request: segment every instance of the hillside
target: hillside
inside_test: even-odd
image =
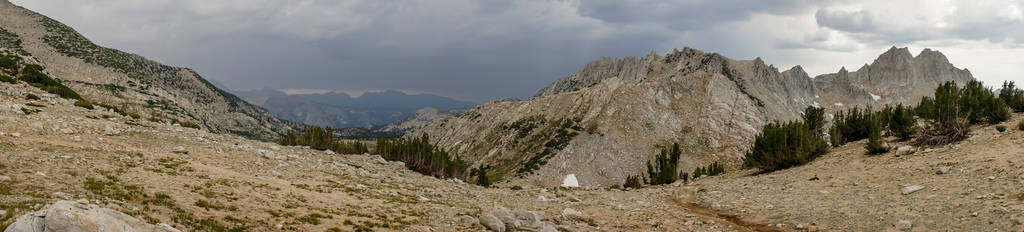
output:
[[[663,56],[652,53],[642,58],[630,57],[620,59],[602,58],[586,65],[583,69],[544,88],[532,99],[524,101],[495,101],[479,106],[460,115],[435,121],[415,131],[411,136],[423,133],[430,134],[439,145],[452,151],[476,166],[492,165],[496,167],[492,178],[533,185],[556,186],[568,174],[575,174],[584,186],[605,187],[621,184],[626,176],[641,173],[647,161],[653,160],[659,146],[666,146],[676,142],[683,145],[684,155],[679,165],[681,170],[691,170],[715,161],[736,164],[762,126],[768,122],[797,120],[806,106],[816,105],[824,107],[830,112],[855,106],[911,103],[930,93],[940,83],[952,80],[962,85],[972,78],[968,71],[955,68],[937,51],[926,50],[916,57],[910,56],[908,49],[894,47],[857,71],[849,72],[842,68],[839,73],[822,75],[812,79],[798,66],[782,72],[758,58],[753,60],[732,60],[720,55],[689,48],[674,51]]]
[[[3,0],[0,4],[0,22],[2,45],[4,49],[14,51],[45,67],[47,73],[56,77],[90,101],[118,107],[122,110],[140,115],[147,118],[156,118],[168,121],[184,121],[193,122],[205,129],[220,133],[232,133],[260,139],[274,139],[296,125],[275,118],[261,107],[252,105],[229,93],[215,87],[192,69],[164,65],[137,55],[99,46],[91,42],[73,29],[55,20],[15,5]]]

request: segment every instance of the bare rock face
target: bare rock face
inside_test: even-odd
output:
[[[821,102],[834,106],[843,106],[850,107],[858,105],[871,105],[882,106],[886,104],[916,104],[923,96],[931,96],[939,85],[948,81],[953,81],[962,86],[974,78],[968,70],[955,68],[942,53],[925,48],[917,57],[912,56],[908,48],[900,48],[892,47],[880,56],[869,65],[865,65],[854,72],[850,72],[843,68],[837,73],[821,75],[814,78],[814,83],[816,90],[821,96]]]
[[[931,92],[941,83],[952,80],[961,83],[972,79],[968,71],[955,68],[940,53],[926,49],[919,57],[910,56],[907,49],[891,49],[873,63],[851,73],[842,68],[839,73],[822,75],[812,79],[799,65],[783,72],[757,58],[753,60],[732,60],[718,54],[686,48],[662,56],[652,53],[642,58],[630,57],[615,60],[604,57],[570,76],[557,80],[528,101],[495,101],[482,105],[456,116],[436,120],[414,131],[409,136],[429,134],[435,142],[475,166],[492,165],[491,172],[510,182],[556,187],[564,176],[574,172],[583,187],[604,187],[618,185],[629,175],[644,174],[647,162],[654,159],[660,148],[679,142],[684,153],[679,165],[681,171],[688,171],[714,161],[737,164],[762,126],[769,122],[798,120],[806,106],[824,107],[831,112],[855,106],[914,103]]]
[[[84,204],[73,201],[60,201],[45,207],[41,210],[23,215],[7,228],[4,232],[34,232],[57,231],[80,232],[126,232],[130,231],[173,232],[179,231],[167,225],[151,225],[124,213],[90,204]]]

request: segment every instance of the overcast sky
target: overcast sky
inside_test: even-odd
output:
[[[207,78],[221,82],[234,89],[271,88],[283,89],[360,91],[390,89],[441,94],[466,100],[482,101],[511,97],[526,98],[559,77],[567,76],[601,56],[641,56],[653,51],[661,53],[688,46],[738,59],[761,58],[783,70],[800,64],[812,75],[835,72],[843,65],[855,70],[892,46],[908,46],[915,55],[926,46],[944,52],[955,66],[970,69],[975,76],[992,86],[1006,80],[1024,81],[1024,0],[819,1],[807,0],[753,1],[740,0],[674,1],[646,0],[510,0],[506,1],[428,0],[10,0],[15,3],[68,24],[98,44],[138,54],[172,65],[194,68]]]

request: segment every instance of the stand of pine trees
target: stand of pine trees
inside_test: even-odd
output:
[[[706,167],[700,167],[696,168],[693,172],[693,178],[696,179],[703,176],[716,176],[725,173],[725,169],[723,165],[717,162],[714,162]]]
[[[882,122],[881,118],[885,117],[885,114],[877,114],[872,116],[869,123],[868,142],[865,146],[869,153],[870,154],[881,154],[889,152],[891,149],[890,147],[882,142],[882,138],[881,134],[882,130]]]
[[[467,163],[430,143],[428,135],[424,134],[418,138],[402,138],[390,140],[384,139],[378,140],[375,152],[381,155],[384,159],[392,161],[401,161],[405,163],[406,167],[422,174],[442,178],[452,178],[465,179],[468,167]]]
[[[1024,112],[1024,90],[1018,89],[1013,81],[1004,82],[999,95],[999,98],[1004,100],[1008,107],[1012,109],[1016,112]]]
[[[329,126],[325,129],[317,126],[309,126],[305,132],[301,133],[289,133],[280,139],[278,140],[278,144],[285,146],[308,146],[313,149],[320,150],[329,150],[343,154],[362,154],[368,152],[368,147],[361,142],[356,141],[348,142],[341,142],[333,140],[333,131]]]

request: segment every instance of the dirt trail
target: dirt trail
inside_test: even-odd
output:
[[[782,232],[787,230],[770,226],[770,225],[749,221],[744,219],[739,215],[727,213],[704,206],[698,203],[697,192],[695,188],[688,187],[681,190],[685,192],[685,199],[675,196],[670,196],[668,200],[692,213],[705,219],[714,221],[723,224],[731,225],[735,228],[741,231],[758,232]]]

